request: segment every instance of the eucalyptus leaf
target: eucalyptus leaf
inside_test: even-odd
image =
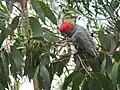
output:
[[[45,16],[43,10],[39,4],[39,1],[35,0],[31,0],[31,2],[32,6],[35,11],[39,16],[41,20],[45,23]]]
[[[7,28],[3,28],[5,29],[1,31],[0,36],[0,47],[7,36],[12,34],[12,32]]]
[[[75,76],[75,75],[80,72],[76,71],[73,71],[65,80],[63,85],[62,90],[66,90],[69,85],[72,81],[72,80]]]
[[[117,20],[115,23],[115,27],[119,30],[120,30],[120,20]]]
[[[50,32],[50,29],[45,28],[41,28],[42,32],[43,32],[42,37],[46,39],[51,42],[55,42],[58,41],[58,37],[56,36],[55,35],[51,30]]]
[[[101,90],[102,88],[102,84],[98,77],[95,75],[94,75],[92,79],[90,76],[87,77],[88,85],[89,90]]]
[[[34,35],[38,37],[43,33],[40,29],[41,29],[41,24],[40,26],[39,20],[33,17],[29,17],[29,20],[30,24],[33,34]]]
[[[120,4],[118,0],[112,0],[111,5],[111,6],[114,11],[119,5]]]
[[[114,57],[115,61],[119,62],[120,60],[120,51],[115,51],[113,54],[113,59]]]
[[[115,62],[112,68],[112,82],[114,86],[114,89],[116,87],[118,78],[118,63]]]
[[[98,77],[100,81],[104,90],[114,90],[112,87],[112,83],[110,79],[108,79],[105,75],[100,73],[96,73],[97,79]]]
[[[43,11],[45,16],[52,21],[52,23],[56,24],[57,26],[57,21],[55,15],[54,14],[47,4],[46,5],[43,1],[39,1],[39,3]]]
[[[22,62],[22,58],[20,52],[15,48],[17,47],[11,47],[11,51],[12,57],[14,61],[16,67],[19,71],[21,68]]]
[[[2,13],[7,13],[8,11],[5,5],[0,1],[0,11],[4,12]]]
[[[107,55],[105,56],[106,62],[105,69],[110,79],[112,78],[112,71],[111,71],[113,66],[111,57]]]
[[[5,88],[0,82],[0,88],[1,90],[5,90]]]
[[[72,90],[79,90],[80,84],[82,84],[84,78],[84,74],[83,74],[79,72],[79,73],[74,76],[72,80],[73,84],[72,86]]]
[[[5,22],[1,20],[0,23],[0,30],[4,30],[5,28]]]
[[[15,16],[17,17],[14,17],[10,25],[10,27],[12,31],[16,29],[19,23],[19,20],[20,16]]]
[[[4,53],[1,52],[1,54],[0,52],[1,56],[3,67],[5,73],[5,77],[8,77],[9,76],[9,72],[8,61]]]
[[[89,90],[88,83],[87,79],[83,80],[83,83],[81,87],[81,90]]]
[[[44,65],[41,65],[40,68],[40,76],[42,77],[43,81],[43,83],[45,87],[44,88],[46,89],[44,90],[49,90],[50,88],[50,78],[49,73],[47,69]]]
[[[102,49],[104,49],[111,52],[113,51],[116,45],[115,41],[112,35],[110,34],[105,34],[107,33],[103,30],[100,30],[98,33],[99,36],[98,37],[101,43],[101,44],[104,48]]]
[[[35,69],[32,65],[32,61],[31,63],[30,58],[26,59],[25,61],[24,74],[24,75],[28,75],[29,80],[33,79],[35,71],[36,67]]]

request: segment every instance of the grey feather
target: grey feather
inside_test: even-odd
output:
[[[96,52],[95,45],[93,41],[92,37],[89,31],[81,26],[80,26],[76,24],[74,24],[72,29],[72,33],[71,31],[68,35],[71,39],[79,53],[82,53],[86,56],[84,57],[91,58],[89,57],[95,58],[96,56]]]

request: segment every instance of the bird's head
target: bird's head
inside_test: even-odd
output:
[[[58,28],[58,29],[61,33],[61,35],[67,37],[65,36],[69,36],[70,32],[71,34],[72,28],[72,23],[71,22],[67,20],[63,20],[61,24]]]
[[[61,24],[58,29],[60,32],[69,32],[67,33],[71,32],[72,28],[72,26],[71,22],[67,20],[63,20]]]

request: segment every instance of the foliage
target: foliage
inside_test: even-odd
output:
[[[40,86],[40,90],[44,89],[46,90],[50,90],[51,84],[54,78],[55,74],[60,77],[64,72],[64,68],[68,75],[65,78],[64,82],[62,86],[62,90],[66,90],[69,88],[72,90],[97,90],[113,90],[120,90],[120,76],[119,78],[120,72],[120,52],[119,48],[120,44],[119,37],[120,39],[120,16],[118,12],[120,7],[120,0],[67,0],[59,2],[60,1],[54,0],[55,5],[59,5],[60,11],[59,13],[54,10],[53,2],[45,0],[32,0],[29,2],[30,8],[27,9],[28,18],[24,13],[18,6],[19,1],[11,0],[0,1],[0,2],[0,89],[3,90],[6,88],[10,89],[11,84],[11,80],[9,76],[12,75],[18,81],[18,76],[22,77],[26,75],[31,81],[36,75]],[[96,72],[90,71],[85,68],[77,70],[75,68],[71,73],[68,67],[68,64],[72,56],[71,43],[66,41],[61,37],[57,31],[57,24],[64,18],[68,19],[73,21],[77,15],[81,15],[87,20],[86,25],[88,29],[93,31],[93,37],[96,39],[98,51],[98,56],[97,60],[100,66],[100,72]],[[26,29],[30,30],[31,34],[28,38],[26,35]],[[17,9],[18,13],[12,17],[10,16],[14,13],[14,9]],[[91,62],[93,67],[97,63],[93,63],[91,59],[90,61],[87,62],[90,66]],[[101,21],[107,21],[104,23]],[[76,61],[76,57],[72,57],[75,59]],[[81,59],[78,56],[77,59]],[[23,26],[26,25],[26,27]]]

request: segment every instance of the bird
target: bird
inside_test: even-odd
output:
[[[69,20],[63,20],[61,24],[58,29],[60,31],[61,35],[65,37],[69,37],[74,45],[78,53],[80,54],[81,58],[86,59],[84,58],[91,59],[91,58],[94,59],[97,57],[95,44],[93,40],[93,37],[92,37],[90,32],[82,26],[79,25],[75,23],[76,24],[72,24]]]
[[[69,37],[71,42],[72,42],[75,47],[77,51],[77,53],[81,58],[82,59],[88,60],[87,61],[88,61],[92,59],[92,61],[96,61],[95,62],[89,65],[86,66],[90,67],[89,66],[91,67],[93,72],[100,72],[100,68],[98,63],[96,59],[98,56],[96,50],[95,42],[93,41],[93,37],[92,37],[90,32],[88,31],[90,30],[88,30],[82,26],[79,25],[81,24],[77,22],[76,24],[76,20],[77,21],[82,17],[78,17],[75,19],[75,23],[73,24],[68,20],[63,20],[61,24],[58,28],[58,29],[62,36],[67,37]],[[95,84],[95,81],[91,79],[89,83],[89,90],[101,90],[100,88],[98,89]],[[82,66],[80,62],[79,61],[79,65],[78,62],[79,60],[75,58],[74,59],[78,60],[76,61],[75,61],[77,68],[78,71],[81,68],[78,68]],[[86,64],[87,62],[85,60],[85,62]]]

